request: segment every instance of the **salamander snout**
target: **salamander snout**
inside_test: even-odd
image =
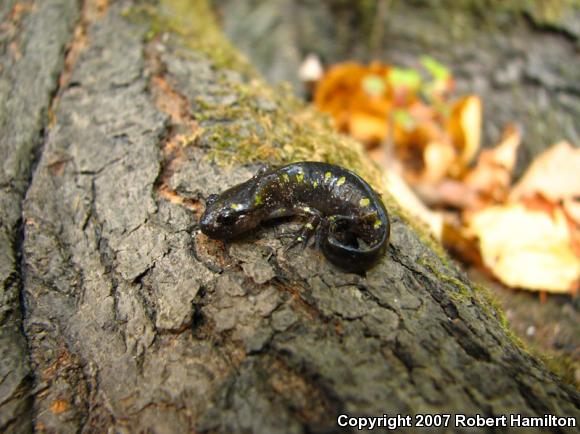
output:
[[[235,225],[237,218],[235,214],[226,209],[213,207],[209,204],[200,220],[200,228],[203,233],[211,238],[224,239],[234,236]]]
[[[200,225],[201,232],[210,237],[215,238],[217,233],[218,235],[220,227],[212,213],[206,210],[202,216],[199,223]]]
[[[206,209],[200,220],[200,228],[203,233],[211,238],[222,239],[227,239],[235,237],[244,232],[256,226],[259,222],[255,215],[253,210],[239,203],[233,202],[226,197],[211,195],[206,199]]]

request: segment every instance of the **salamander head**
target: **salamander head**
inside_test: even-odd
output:
[[[226,190],[218,195],[213,194],[208,197],[206,201],[206,209],[200,220],[200,227],[202,232],[209,237],[219,239],[227,239],[235,237],[242,233],[255,228],[259,223],[261,219],[261,204],[259,200],[256,196],[256,189],[251,180]]]

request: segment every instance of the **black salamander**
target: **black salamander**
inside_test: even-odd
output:
[[[384,253],[388,245],[390,226],[388,215],[379,195],[358,175],[340,166],[317,162],[298,162],[278,168],[261,170],[252,178],[217,195],[213,194],[207,198],[205,211],[200,222],[201,231],[209,237],[219,239],[230,239],[256,227],[263,221],[279,217],[299,215],[305,218],[306,222],[288,248],[298,243],[305,246],[311,236],[317,231],[317,244],[329,261],[348,271],[361,272],[371,267]]]

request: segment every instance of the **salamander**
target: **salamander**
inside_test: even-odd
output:
[[[340,166],[317,162],[297,162],[277,168],[263,168],[249,180],[217,194],[209,195],[206,201],[206,209],[200,220],[200,231],[211,238],[227,240],[253,229],[265,220],[288,216],[302,216],[306,221],[288,248],[297,244],[305,246],[313,234],[317,234],[316,241],[318,246],[329,261],[347,271],[362,272],[371,267],[385,252],[389,242],[390,226],[388,214],[378,194],[357,174]]]

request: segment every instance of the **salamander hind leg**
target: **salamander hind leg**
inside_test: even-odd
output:
[[[301,229],[296,232],[293,240],[285,247],[284,252],[286,252],[296,245],[301,244],[301,251],[305,248],[309,240],[315,232],[320,222],[320,217],[317,215],[311,215]]]

